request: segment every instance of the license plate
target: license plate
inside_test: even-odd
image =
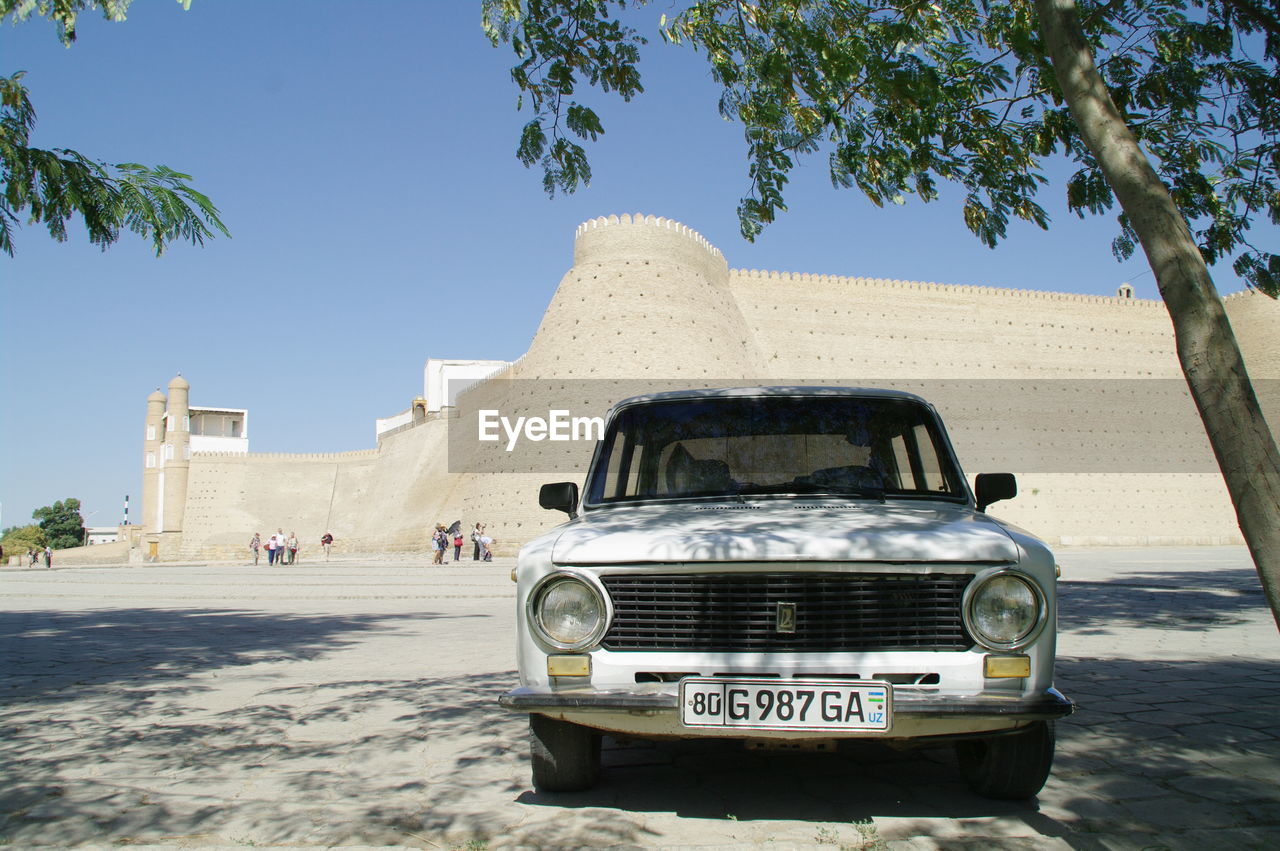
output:
[[[792,680],[706,677],[681,680],[680,691],[681,718],[684,726],[755,729],[841,731],[888,731],[891,725],[892,689],[887,683],[808,680]]]

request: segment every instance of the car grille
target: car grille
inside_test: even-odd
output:
[[[974,645],[964,627],[961,614],[961,598],[971,574],[887,575],[821,573],[739,574],[707,575],[610,575],[601,577],[612,598],[615,615],[602,646],[610,650],[755,651],[759,652],[908,650],[963,651]],[[795,604],[794,633],[779,632],[779,603]]]

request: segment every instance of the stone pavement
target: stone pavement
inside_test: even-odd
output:
[[[948,749],[899,752],[864,744],[837,755],[761,754],[718,743],[608,746],[602,785],[591,793],[551,796],[529,790],[524,719],[498,710],[495,697],[513,682],[514,609],[509,560],[435,568],[407,557],[270,568],[228,564],[0,571],[0,843],[15,846],[386,846],[474,849],[511,846],[749,846],[923,849],[930,848],[1280,849],[1280,641],[1243,548],[1062,550],[1060,686],[1081,708],[1059,725],[1056,771],[1036,802],[994,803],[967,793]]]

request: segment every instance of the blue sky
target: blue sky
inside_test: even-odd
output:
[[[594,94],[607,134],[589,149],[595,180],[575,196],[546,198],[537,171],[526,170],[513,156],[521,126],[506,48],[493,49],[483,36],[476,2],[358,4],[293,0],[196,0],[189,12],[171,0],[136,0],[124,24],[83,17],[77,44],[65,50],[47,20],[0,27],[0,73],[23,70],[38,114],[34,145],[72,148],[100,161],[163,164],[184,172],[218,205],[233,235],[197,247],[176,244],[158,260],[143,240],[128,235],[104,254],[76,231],[61,245],[31,226],[18,231],[16,258],[0,258],[0,399],[0,498],[3,526],[28,522],[32,509],[69,496],[81,497],[91,526],[119,522],[123,497],[131,493],[138,520],[145,397],[180,371],[192,384],[192,404],[249,408],[253,451],[294,452],[340,451],[373,447],[373,419],[402,411],[420,390],[426,357],[514,359],[525,351],[560,278],[570,268],[574,227],[594,216],[637,212],[674,218],[697,230],[723,251],[732,267],[1108,294],[1129,279],[1140,297],[1157,297],[1141,257],[1119,265],[1108,251],[1115,227],[1109,216],[1082,221],[1067,213],[1057,186],[1042,196],[1056,223],[1049,234],[1019,222],[998,250],[984,248],[963,226],[954,188],[939,203],[878,210],[856,192],[832,189],[820,156],[796,173],[788,195],[789,212],[752,245],[738,235],[735,207],[748,182],[740,128],[717,117],[715,90],[699,55],[652,40],[642,65],[647,92],[631,104]],[[638,24],[655,36],[660,6],[640,10]],[[1224,267],[1214,271],[1221,292],[1242,288]]]

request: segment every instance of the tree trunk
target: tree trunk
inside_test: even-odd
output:
[[[1187,225],[1165,187],[1111,100],[1082,30],[1074,0],[1034,0],[1042,32],[1060,88],[1070,112],[1138,236],[1172,320],[1180,363],[1210,440],[1276,623],[1280,628],[1280,458],[1273,435],[1261,411],[1223,305]]]

